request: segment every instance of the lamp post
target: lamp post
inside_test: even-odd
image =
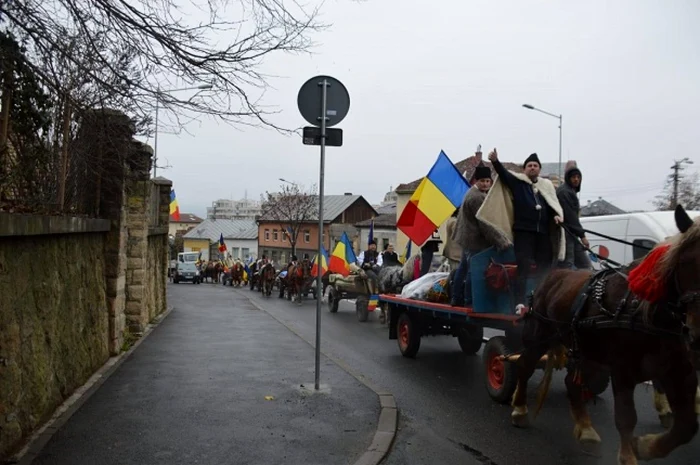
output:
[[[156,178],[157,168],[157,155],[158,137],[159,115],[159,103],[161,90],[158,85],[156,96],[156,107],[155,124],[154,147],[153,177]],[[210,89],[214,86],[211,84],[202,84],[197,86],[173,89],[164,92],[169,93],[188,90],[201,90]]]
[[[298,185],[295,183],[282,178],[279,178],[278,177],[279,181],[295,186]]]
[[[528,104],[523,104],[522,106],[527,109],[537,111],[555,118],[559,119],[559,158],[558,171],[559,181],[561,184],[562,180],[561,166],[562,162],[562,114],[557,115],[540,109]]]

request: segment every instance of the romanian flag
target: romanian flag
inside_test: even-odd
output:
[[[379,296],[377,295],[371,295],[369,300],[368,307],[368,311],[374,311],[379,305]]]
[[[223,235],[221,232],[220,236],[219,243],[218,251],[222,253],[228,250],[227,249],[227,248],[224,241]]]
[[[369,233],[368,238],[368,245],[373,243],[374,237],[374,218],[372,218],[370,225]]]
[[[337,244],[330,258],[329,269],[332,272],[341,274],[344,276],[349,276],[349,267],[351,263],[355,263],[357,260],[350,240],[344,231],[340,241]]]
[[[461,204],[470,186],[444,152],[441,151],[435,163],[427,175],[422,181],[410,199],[397,222],[397,227],[413,241],[417,244],[423,244],[444,221],[448,219]]]
[[[405,264],[406,262],[410,257],[411,256],[412,242],[413,241],[409,240],[402,254],[399,258],[400,263]]]
[[[329,258],[328,253],[323,245],[320,252],[322,252],[320,261],[321,265],[321,276],[325,275],[328,270],[329,266]],[[311,276],[318,276],[318,266],[316,262],[317,255],[313,260],[312,263]]]
[[[171,190],[170,197],[170,214],[173,218],[176,221],[180,221],[180,214],[179,205],[176,196],[175,192],[172,188]]]

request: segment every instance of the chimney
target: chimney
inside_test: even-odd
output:
[[[476,165],[477,165],[482,162],[482,154],[480,146],[479,147],[475,153]]]
[[[354,195],[350,192],[347,192],[343,194],[346,196],[350,196]]]

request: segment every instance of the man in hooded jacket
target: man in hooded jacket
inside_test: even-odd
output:
[[[580,202],[577,194],[580,192],[582,177],[581,171],[578,169],[575,161],[571,161],[567,163],[565,170],[564,182],[557,189],[556,193],[564,214],[564,225],[567,231],[566,236],[566,255],[563,264],[563,268],[580,269],[591,269],[592,267],[590,260],[584,248],[590,247],[583,228],[579,220],[580,212]]]

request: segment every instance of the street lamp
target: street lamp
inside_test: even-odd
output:
[[[291,185],[296,186],[297,184],[295,183],[282,178],[277,178],[282,182],[287,183]]]
[[[562,115],[557,115],[540,109],[528,104],[522,104],[523,107],[530,110],[534,110],[553,117],[559,119],[559,164],[558,168],[559,182],[562,183],[561,163],[562,165]]]
[[[159,86],[157,87],[156,104],[155,129],[154,150],[153,175],[154,179],[156,177],[157,167],[157,153],[158,137],[159,115],[159,105],[160,95],[161,91]],[[210,89],[214,86],[211,84],[202,84],[197,86],[181,88],[173,89],[164,92],[169,93],[188,90],[203,90]]]

